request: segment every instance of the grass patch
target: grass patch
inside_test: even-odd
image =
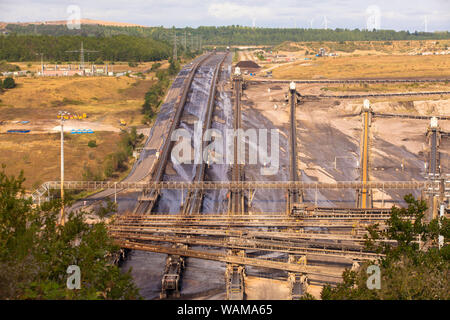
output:
[[[144,101],[145,94],[149,87],[154,81],[148,80],[138,80],[125,77],[116,78],[108,77],[71,77],[49,78],[20,78],[16,80],[19,86],[13,90],[6,91],[0,95],[4,105],[0,110],[0,120],[21,120],[26,119],[31,121],[56,119],[56,114],[62,106],[66,111],[76,114],[88,113],[89,121],[100,120],[104,123],[116,125],[119,119],[124,119],[128,125],[139,125],[143,116],[141,112],[141,107]]]
[[[51,106],[54,107],[60,107],[70,105],[82,105],[83,103],[82,101],[71,99],[65,97],[61,100],[56,100],[51,102]]]
[[[14,64],[9,63],[5,61],[0,61],[0,72],[10,72],[19,71],[21,70],[19,66]]]
[[[24,185],[28,190],[33,190],[33,186],[38,185],[46,181],[52,181],[60,179],[60,133],[48,134],[32,134],[28,135],[14,134],[4,134],[0,135],[0,164],[6,164],[6,170],[8,174],[18,175],[23,168],[26,178]],[[92,135],[65,135],[65,180],[82,180],[83,167],[88,166],[94,170],[101,170],[103,167],[104,159],[107,155],[120,149],[116,142],[120,140],[120,133],[104,132],[97,132]],[[88,141],[94,137],[98,146],[95,148],[88,147]]]
[[[143,135],[138,136],[134,127],[129,131],[131,132],[124,131],[120,134],[120,138],[116,144],[116,150],[113,152],[106,155],[102,160],[102,165],[95,168],[85,164],[83,168],[83,178],[86,180],[104,180],[112,177],[116,179],[123,173],[129,170],[131,162],[130,160],[135,148],[143,142]],[[89,141],[90,143],[94,141]]]

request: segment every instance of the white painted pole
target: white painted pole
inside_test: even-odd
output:
[[[64,116],[65,115],[61,114],[61,219],[60,224],[64,225],[65,220],[64,213],[64,191],[63,187],[64,181],[64,137],[63,128]]]
[[[318,192],[317,187],[316,185],[315,194],[315,206],[317,206],[318,196]]]
[[[444,204],[441,204],[440,208],[439,223],[439,228],[441,228],[441,224],[440,219],[444,216],[444,212],[445,208]],[[444,243],[444,236],[439,234],[438,239],[438,244],[440,250],[443,247]]]

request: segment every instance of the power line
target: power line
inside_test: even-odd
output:
[[[80,50],[64,51],[69,53],[74,52],[79,52],[80,54],[80,66],[83,71],[84,69],[84,54],[90,52],[100,52],[98,51],[92,50],[88,50],[84,49],[83,44],[83,42],[81,42],[81,46]]]
[[[176,61],[177,59],[177,36],[175,31],[174,33],[174,43],[173,56],[173,60]]]

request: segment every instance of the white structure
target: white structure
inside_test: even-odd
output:
[[[371,107],[370,101],[367,99],[365,99],[363,105],[363,111],[366,112],[370,111]]]
[[[436,117],[432,117],[430,121],[430,128],[432,129],[436,129],[438,126],[438,119]]]
[[[293,82],[291,82],[289,87],[291,91],[295,91],[296,90],[296,86],[295,82],[291,81]]]
[[[241,75],[240,67],[236,67],[235,69],[235,73],[233,73],[237,76]]]
[[[366,29],[370,31],[374,30],[379,30],[381,25],[381,8],[376,5],[370,5],[366,10],[366,16],[367,14],[366,23]]]

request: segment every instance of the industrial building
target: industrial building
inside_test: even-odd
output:
[[[42,65],[41,69],[38,73],[39,76],[72,76],[76,75],[83,76],[112,76],[115,74],[110,70],[109,65],[101,66],[92,65],[89,67],[82,68],[78,65],[75,66],[71,65],[63,65],[63,66],[55,64],[56,65]]]

